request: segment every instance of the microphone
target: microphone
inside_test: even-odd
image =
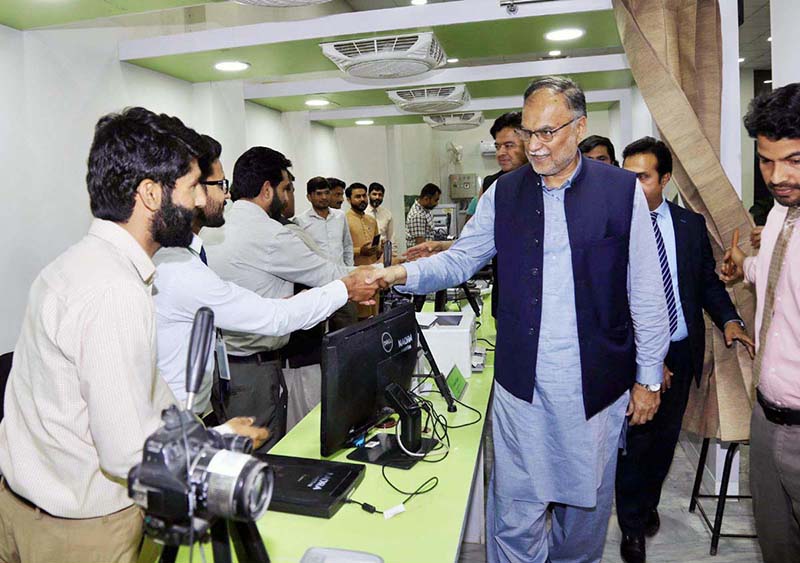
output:
[[[200,388],[208,358],[211,350],[214,334],[214,315],[211,309],[207,307],[201,307],[196,313],[193,323],[187,359],[186,376],[186,388],[187,394],[186,409],[191,411],[195,397]]]
[[[391,266],[392,260],[392,242],[386,240],[383,253],[383,264],[385,268]]]

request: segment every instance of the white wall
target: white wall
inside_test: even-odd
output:
[[[740,117],[739,122],[741,146],[741,195],[743,204],[745,209],[749,209],[753,204],[754,196],[754,178],[755,170],[754,164],[755,152],[754,141],[749,136],[744,126],[743,120],[744,116],[747,112],[748,106],[754,95],[754,74],[753,69],[741,69],[740,74]]]

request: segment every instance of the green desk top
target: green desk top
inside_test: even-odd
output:
[[[482,418],[478,424],[450,430],[451,451],[442,463],[417,463],[410,471],[387,468],[387,475],[398,488],[412,492],[431,476],[439,476],[439,484],[433,491],[413,499],[406,506],[406,511],[388,520],[381,515],[365,513],[358,505],[346,504],[329,520],[268,511],[258,524],[272,563],[297,563],[308,548],[314,546],[349,549],[377,554],[387,563],[443,563],[456,561],[462,540],[474,473],[479,452],[493,376],[493,367],[487,367],[484,372],[471,374],[462,401],[481,412]],[[320,409],[319,405],[285,436],[270,453],[319,459],[319,439]],[[354,491],[351,498],[374,505],[380,510],[392,508],[406,497],[391,489],[381,476],[381,466],[368,464],[364,480]],[[446,406],[440,395],[433,393],[426,395],[453,426],[477,419],[477,414],[459,405],[457,413],[447,413]],[[486,306],[483,325],[477,334],[494,341],[493,321]],[[352,450],[345,450],[328,459],[348,462],[346,455]],[[188,561],[188,551],[182,548],[179,561]],[[206,559],[211,560],[210,544],[205,544]],[[194,561],[202,561],[196,550]],[[486,363],[494,364],[491,353]],[[437,460],[438,453],[430,457]]]

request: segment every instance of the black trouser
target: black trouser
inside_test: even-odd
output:
[[[283,377],[281,362],[276,360],[261,362],[231,363],[231,391],[224,408],[228,417],[247,416],[255,417],[254,425],[268,428],[270,432],[270,439],[257,451],[263,453],[267,451],[286,434],[287,399],[286,386]]]
[[[669,470],[677,443],[692,381],[691,356],[688,338],[671,344],[664,362],[673,373],[671,388],[662,394],[659,408],[653,420],[643,425],[629,426],[625,450],[619,453],[616,477],[616,504],[618,521],[623,534],[638,536],[643,534],[648,512],[657,507],[660,500],[662,486]]]

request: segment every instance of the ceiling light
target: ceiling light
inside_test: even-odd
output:
[[[584,29],[572,28],[563,28],[565,29],[554,30],[545,34],[545,38],[550,41],[564,41],[573,40],[582,37],[585,33]]]
[[[768,42],[771,42],[772,41],[772,37],[770,35],[767,39]]]
[[[459,59],[457,58],[448,58],[447,61],[447,63],[454,64],[459,62]]]
[[[548,56],[553,57],[557,57],[561,55],[561,51],[559,50],[552,50],[548,52]]]
[[[411,5],[418,6],[427,4],[427,0],[411,0]]]
[[[234,61],[226,61],[215,64],[215,69],[226,72],[235,72],[242,71],[247,69],[251,66],[248,62]]]
[[[331,103],[327,100],[323,99],[310,99],[305,101],[305,105],[311,107],[323,107],[328,105]]]
[[[773,80],[771,79],[767,80],[764,80],[763,84],[772,84],[773,82]]]
[[[745,58],[744,57],[740,57],[738,60],[739,63],[743,63],[745,60]]]
[[[364,120],[359,120],[355,121],[355,124],[365,126],[374,124],[373,120],[366,119]]]

